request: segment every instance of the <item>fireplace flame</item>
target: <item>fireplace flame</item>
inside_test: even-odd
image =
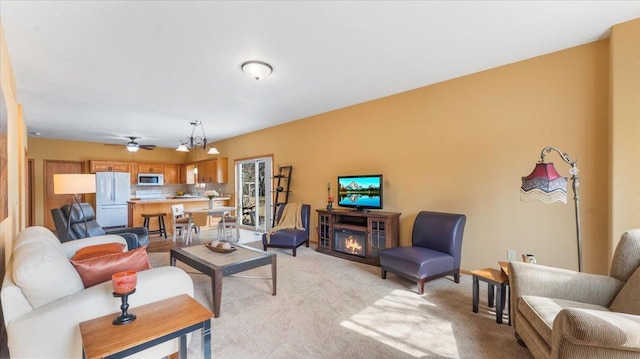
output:
[[[349,236],[345,241],[345,249],[349,252],[353,254],[359,254],[362,250],[362,245],[359,244],[357,240],[356,240],[351,236]]]

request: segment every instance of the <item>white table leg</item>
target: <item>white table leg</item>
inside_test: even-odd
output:
[[[222,225],[222,235],[225,240],[227,239],[226,236],[226,225],[225,218],[226,212],[222,212],[222,219],[221,217]]]
[[[191,235],[193,223],[193,217],[192,213],[189,213],[189,217],[187,233],[187,237],[186,244],[189,244],[191,240]]]

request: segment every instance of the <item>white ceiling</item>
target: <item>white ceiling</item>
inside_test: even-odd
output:
[[[4,28],[18,89],[18,95],[30,133],[39,132],[42,137],[126,144],[128,136],[138,136],[140,143],[175,148],[191,131],[190,121],[202,120],[209,140],[220,140],[268,127],[594,41],[606,37],[612,25],[640,17],[640,1],[89,1],[24,1],[0,0],[0,19]],[[267,79],[257,82],[240,71],[240,65],[249,59],[269,62],[275,70]]]

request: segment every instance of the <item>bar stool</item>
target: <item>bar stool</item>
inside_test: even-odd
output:
[[[143,226],[147,229],[149,235],[154,234],[158,234],[162,237],[167,238],[167,233],[164,220],[166,213],[158,212],[160,213],[142,214],[144,218]],[[158,230],[150,230],[149,227],[150,218],[157,217],[158,219]]]

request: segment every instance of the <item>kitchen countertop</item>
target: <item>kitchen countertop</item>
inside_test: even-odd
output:
[[[128,227],[139,227],[144,225],[144,220],[143,215],[146,213],[163,213],[167,216],[164,220],[168,235],[173,233],[174,219],[172,206],[179,204],[183,205],[185,210],[208,208],[209,204],[208,197],[187,196],[181,197],[177,196],[173,196],[169,193],[163,195],[170,196],[163,199],[159,198],[139,199],[132,198],[127,202],[128,216]],[[214,206],[227,206],[231,201],[232,195],[227,195],[222,197],[214,197]],[[156,228],[154,223],[153,227]]]
[[[167,197],[164,199],[144,199],[144,200],[132,198],[127,203],[135,204],[160,203],[173,203],[188,202],[205,201],[209,201],[208,197],[203,197],[205,196],[200,197],[186,196],[183,197],[179,196],[175,196],[171,197]],[[214,197],[213,200],[230,200],[230,197]]]

